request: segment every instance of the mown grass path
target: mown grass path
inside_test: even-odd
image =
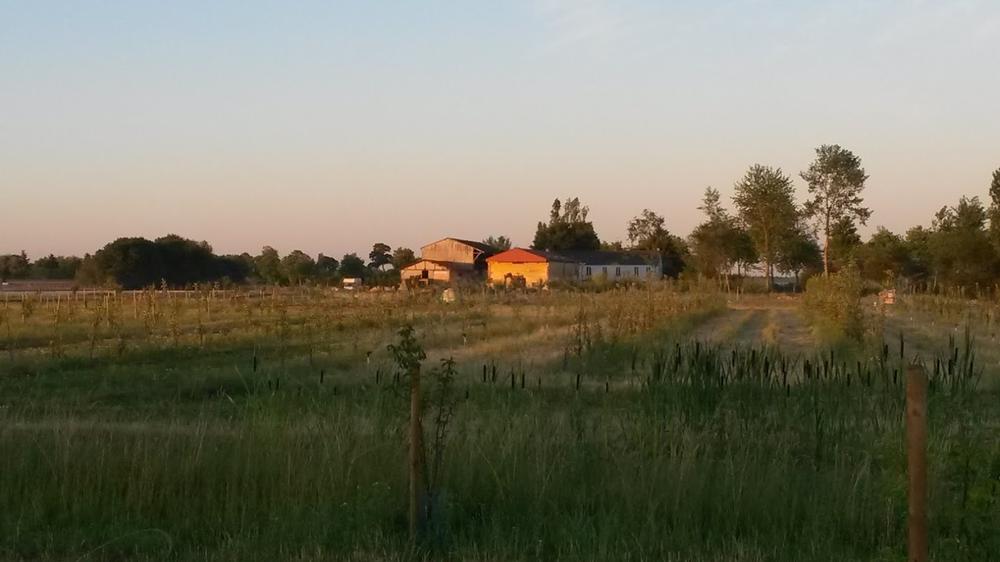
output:
[[[773,345],[790,354],[809,353],[815,349],[816,342],[808,323],[802,314],[800,298],[791,297],[766,297],[762,296],[728,300],[726,310],[707,319],[694,330],[693,337],[702,341],[740,346]]]

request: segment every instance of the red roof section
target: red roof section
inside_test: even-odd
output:
[[[521,248],[514,248],[487,258],[487,262],[494,263],[532,263],[561,262],[571,262],[573,261],[550,253],[540,251]]]

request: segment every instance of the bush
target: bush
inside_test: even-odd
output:
[[[818,276],[810,278],[807,283],[804,304],[807,313],[814,325],[823,335],[841,337],[860,342],[864,334],[864,323],[860,299],[864,288],[863,281],[856,267],[849,266],[828,277]]]

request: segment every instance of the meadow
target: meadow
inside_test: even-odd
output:
[[[892,307],[865,306],[864,340],[846,342],[818,329],[798,298],[736,295],[666,284],[593,292],[460,292],[455,303],[429,292],[348,293],[319,289],[264,289],[0,296],[0,558],[14,560],[831,560],[906,560],[906,495],[902,372],[914,360],[925,366],[931,378],[929,416],[931,555],[934,560],[995,560],[1000,548],[1000,346],[996,341],[998,303],[908,294]],[[422,540],[411,544],[407,529],[407,398],[404,372],[391,348],[412,325],[426,386],[425,423],[432,514]]]

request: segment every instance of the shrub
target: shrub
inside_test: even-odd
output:
[[[863,281],[856,267],[851,265],[830,276],[816,276],[808,280],[804,301],[806,312],[821,335],[845,338],[856,341],[861,341],[864,331],[863,317],[860,299],[863,291]]]

